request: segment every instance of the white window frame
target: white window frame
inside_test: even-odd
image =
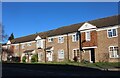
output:
[[[53,39],[52,41],[53,38],[48,38],[48,42],[53,42]]]
[[[58,43],[64,43],[64,38],[65,37],[62,36],[58,37]]]
[[[44,40],[42,39],[38,39],[36,42],[36,47],[39,48],[43,48],[44,46]]]
[[[25,44],[22,44],[22,49],[26,48],[25,47]]]
[[[36,44],[38,49],[40,46],[41,48],[41,40],[39,40],[41,39],[37,40]]]
[[[15,49],[18,49],[19,46],[17,45],[15,45]]]
[[[65,55],[63,54],[65,54],[63,48],[62,50],[58,50],[58,59],[64,59]],[[61,58],[61,56],[62,56],[62,57]]]
[[[114,28],[110,29],[107,30],[107,37],[110,38],[116,37],[118,36],[118,33],[116,28]],[[113,36],[113,30],[114,29],[116,30],[116,36]],[[112,34],[112,36],[111,37],[109,36],[109,32],[111,32]],[[112,31],[108,31],[110,30]]]
[[[77,34],[73,34],[72,37],[72,42],[74,42],[78,41],[79,37]]]
[[[27,43],[27,46],[31,46],[32,44],[31,43]]]
[[[90,31],[86,31],[85,34],[86,41],[90,41],[91,39],[91,32]],[[89,37],[88,38],[88,36],[89,36]]]
[[[109,55],[110,58],[115,58],[119,58],[118,52],[120,51],[115,51],[115,47],[119,47],[117,46],[113,46],[109,46]],[[113,49],[113,51],[112,51],[110,51],[110,48],[112,47]],[[112,57],[111,53],[112,55],[112,52],[113,52],[113,57]],[[116,57],[116,56],[117,56],[118,57]]]
[[[79,49],[73,49],[72,53],[73,52],[73,58],[78,55],[78,52],[79,52],[79,57],[80,57],[80,50]],[[76,53],[74,54],[74,50]],[[77,51],[78,51],[78,52]],[[76,54],[76,55],[75,54]],[[75,55],[75,56],[74,55]]]

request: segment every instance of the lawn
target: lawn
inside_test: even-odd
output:
[[[105,69],[112,68],[120,68],[120,62],[110,63],[106,62],[102,62],[92,63],[86,63],[72,62],[48,62],[46,63],[31,63],[34,64],[56,64],[63,65],[67,65],[80,66],[94,68],[100,68],[101,70],[101,68]]]

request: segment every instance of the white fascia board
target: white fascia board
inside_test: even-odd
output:
[[[47,38],[52,38],[50,37],[54,38],[63,37],[68,35],[65,34],[63,35],[51,36]]]
[[[37,40],[41,39],[41,37],[39,35],[34,39]]]
[[[91,47],[82,47],[82,49],[88,49],[93,48],[97,48],[97,46],[93,46]]]
[[[79,31],[92,29],[96,29],[97,27],[87,22],[83,24],[78,30]]]
[[[37,41],[30,41],[28,42],[23,42],[19,44],[21,44],[32,43]]]
[[[115,25],[115,26],[110,27],[98,28],[97,31],[109,30],[110,29],[115,29],[119,28],[119,25]]]
[[[30,42],[25,42],[28,43],[33,43],[37,41],[28,41]]]
[[[75,48],[72,50],[78,50],[80,48]]]
[[[79,32],[85,32],[92,31],[96,30],[95,31],[98,29],[91,29],[82,31]]]
[[[69,33],[68,36],[74,35],[78,32],[72,32],[74,33]]]
[[[20,45],[18,43],[16,44],[10,44],[13,45]]]

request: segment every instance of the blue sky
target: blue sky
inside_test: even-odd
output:
[[[8,3],[3,2],[2,5],[2,21],[5,28],[5,32],[9,35],[12,33],[14,33],[15,38],[28,35],[33,34],[37,32],[41,32],[53,29],[64,26],[68,26],[69,25],[86,21],[91,20],[92,20],[104,17],[111,16],[118,14],[118,3],[110,2],[90,2],[67,2],[59,3],[61,2],[56,3],[50,2],[22,2],[6,2]]]

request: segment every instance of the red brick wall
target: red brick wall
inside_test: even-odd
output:
[[[88,47],[97,46],[97,32],[96,31],[92,31],[90,32],[91,36],[90,34],[91,40],[90,41],[86,41],[85,38],[85,32],[82,32],[81,35],[81,39],[82,47]]]

